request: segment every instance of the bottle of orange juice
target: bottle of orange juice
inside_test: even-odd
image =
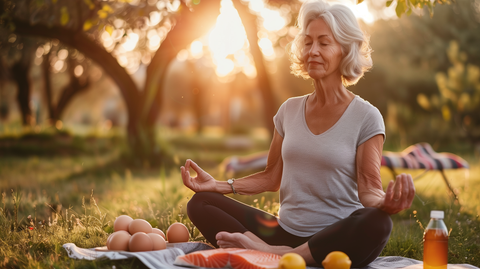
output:
[[[433,210],[430,215],[431,219],[424,233],[424,237],[423,269],[447,269],[448,257],[448,231],[446,226],[443,220],[444,218],[444,211],[439,211]]]

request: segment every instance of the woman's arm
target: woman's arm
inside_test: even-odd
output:
[[[397,176],[395,181],[391,181],[388,186],[386,194],[383,190],[380,174],[380,170],[383,147],[383,135],[376,135],[361,145],[357,149],[356,159],[357,175],[358,193],[360,201],[365,207],[376,207],[390,214],[395,214],[410,207],[414,197],[415,191],[412,178],[409,174],[402,174]]]
[[[278,133],[276,129],[268,153],[267,165],[264,171],[242,178],[236,179],[233,185],[237,193],[242,194],[251,195],[261,193],[267,191],[277,191],[280,185],[283,167],[283,163],[281,155],[281,150],[283,139]],[[181,166],[181,173],[184,184],[195,192],[208,191],[218,192],[224,194],[232,193],[232,187],[225,181],[218,181],[216,180],[191,160],[187,160],[185,166]],[[189,171],[190,167],[198,174],[195,178],[191,177]]]
[[[236,179],[233,185],[237,193],[247,195],[251,195],[269,191],[276,192],[280,187],[281,180],[283,169],[283,161],[281,155],[281,151],[283,140],[275,128],[274,134],[268,154],[267,163],[265,170],[242,178]],[[225,181],[216,181],[216,191],[224,194],[232,192],[231,186]]]

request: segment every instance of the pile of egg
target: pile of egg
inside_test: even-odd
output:
[[[189,232],[185,225],[177,222],[172,224],[168,229],[166,239],[164,234],[160,229],[154,228],[146,221],[142,219],[133,219],[126,215],[122,215],[117,217],[114,223],[114,232],[107,238],[107,246],[108,250],[127,251],[137,252],[142,251],[162,250],[166,248],[167,239],[169,243],[173,243],[188,242],[189,238]]]

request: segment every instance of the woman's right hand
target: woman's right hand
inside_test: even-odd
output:
[[[186,165],[181,167],[181,173],[184,185],[189,188],[194,192],[211,191],[216,191],[216,180],[209,174],[199,167],[196,163],[189,159],[188,159],[185,164]],[[197,177],[190,177],[190,167],[197,173]]]

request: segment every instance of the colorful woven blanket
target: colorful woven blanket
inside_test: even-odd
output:
[[[460,157],[451,153],[436,153],[428,143],[418,143],[407,148],[401,152],[383,152],[381,165],[391,168],[422,169],[435,170],[469,168],[468,163]]]
[[[451,153],[436,153],[428,143],[418,143],[407,148],[401,152],[394,152],[384,151],[382,156],[381,165],[393,169],[397,168],[414,169],[441,170],[448,169],[470,168],[468,162],[456,155]],[[222,172],[229,176],[233,176],[235,174],[241,172],[260,170],[264,169],[267,163],[268,150],[266,151],[247,156],[232,156],[224,160],[220,166],[223,170]]]

